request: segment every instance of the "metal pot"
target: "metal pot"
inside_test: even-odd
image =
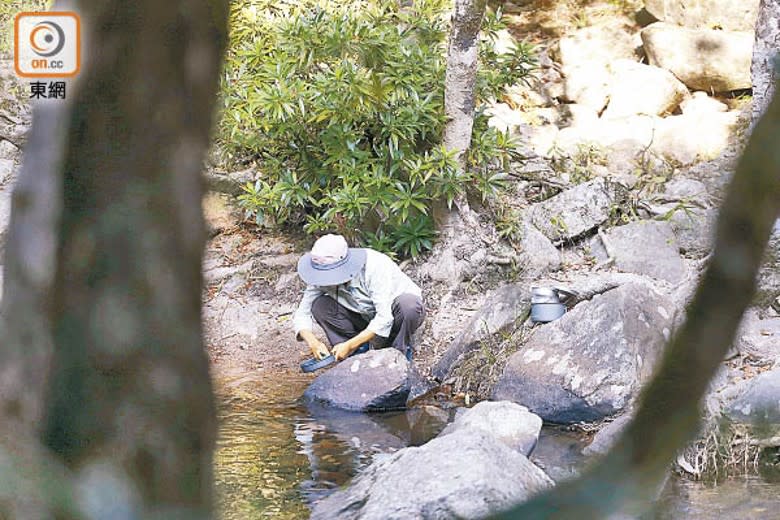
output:
[[[564,293],[566,296],[573,294],[568,291],[556,288],[546,287],[532,287],[531,308],[531,320],[536,323],[545,323],[553,321],[561,317],[566,311],[566,307],[560,300],[560,293]]]

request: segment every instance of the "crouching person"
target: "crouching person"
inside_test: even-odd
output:
[[[325,235],[315,242],[311,251],[300,258],[297,270],[300,277],[308,286],[295,313],[293,322],[297,339],[306,341],[315,357],[321,359],[332,353],[337,360],[368,350],[370,341],[398,349],[411,361],[413,354],[412,336],[424,320],[425,312],[420,288],[387,255],[371,249],[349,248],[345,239],[339,235]],[[316,320],[325,332],[332,349],[328,349],[314,334],[312,320]]]

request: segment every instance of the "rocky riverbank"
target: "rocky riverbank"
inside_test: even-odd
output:
[[[413,367],[381,350],[367,353],[318,376],[307,397],[356,411],[398,406],[432,388],[463,405],[485,401],[463,413],[442,435],[424,446],[402,449],[370,466],[348,489],[319,504],[314,517],[413,515],[476,517],[547,488],[554,481],[528,459],[543,421],[598,431],[586,452],[592,457],[604,452],[628,420],[641,385],[648,380],[665,344],[685,317],[685,307],[708,260],[719,200],[742,145],[750,108],[743,95],[751,80],[744,67],[748,11],[737,17],[712,7],[706,13],[676,12],[667,3],[647,1],[644,11],[653,18],[614,17],[570,31],[546,45],[538,84],[518,86],[493,105],[491,124],[515,135],[519,144],[498,218],[494,207],[477,207],[479,233],[453,237],[428,256],[403,265],[423,288],[428,309]],[[230,195],[211,192],[203,203],[211,234],[204,257],[203,315],[205,339],[215,377],[229,392],[269,371],[294,373],[309,354],[293,337],[289,321],[303,287],[295,274],[296,259],[310,246],[310,238],[259,229],[246,223]],[[759,279],[758,293],[731,352],[711,386],[702,411],[708,427],[678,461],[679,470],[698,477],[712,469],[713,446],[727,443],[741,454],[758,457],[780,447],[780,228],[777,224]],[[0,253],[10,212],[11,187],[29,124],[29,109],[13,95],[11,68],[3,61],[0,107]],[[562,286],[572,293],[565,316],[545,325],[528,321],[532,286]],[[228,174],[208,173],[213,188],[235,194],[237,184],[255,179],[255,170]],[[375,383],[390,365],[393,377],[368,390],[348,383],[352,377]],[[536,2],[527,2],[512,11],[518,25],[529,16]],[[436,489],[419,487],[422,468],[432,471]],[[692,52],[694,41],[705,42],[706,59]],[[397,487],[407,491],[395,498],[378,492]],[[344,391],[327,382],[338,376]],[[703,70],[701,62],[724,65]]]

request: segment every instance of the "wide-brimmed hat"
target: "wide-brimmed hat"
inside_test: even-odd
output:
[[[297,271],[301,279],[308,285],[321,286],[332,286],[348,282],[362,270],[366,261],[366,250],[359,248],[349,248],[345,239],[339,235],[328,234],[320,238],[314,243],[311,252],[305,254],[299,259]]]

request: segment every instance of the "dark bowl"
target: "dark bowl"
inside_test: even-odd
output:
[[[313,358],[309,359],[300,364],[302,371],[308,373],[330,365],[336,361],[333,355],[330,355],[320,360]]]

